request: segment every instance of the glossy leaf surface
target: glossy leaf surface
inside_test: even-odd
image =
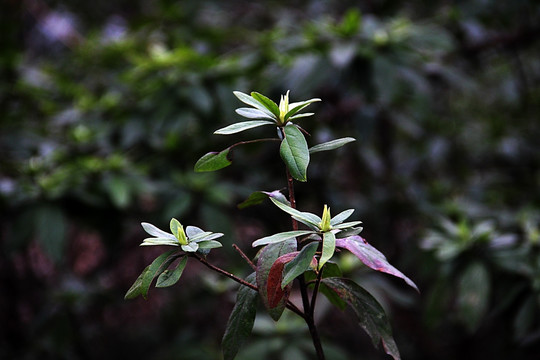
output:
[[[282,141],[280,148],[280,155],[289,170],[290,173],[294,179],[304,182],[307,181],[307,170],[310,159],[307,143],[301,131],[294,125],[284,126],[285,137]]]

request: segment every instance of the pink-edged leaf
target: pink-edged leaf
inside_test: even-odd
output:
[[[295,239],[289,239],[275,244],[271,244],[264,247],[259,256],[257,261],[256,280],[260,295],[263,303],[269,314],[275,321],[279,320],[285,308],[287,297],[283,296],[276,306],[270,307],[267,290],[268,286],[268,281],[270,270],[275,262],[280,256],[296,251],[297,244]],[[277,286],[280,286],[281,281],[279,281]]]
[[[364,264],[374,270],[392,275],[401,278],[410,286],[419,292],[419,290],[415,283],[401,272],[389,263],[384,255],[378,250],[372,246],[360,236],[356,235],[345,238],[336,240],[336,247],[345,248],[354,254]]]
[[[267,280],[267,290],[268,304],[270,309],[272,309],[279,305],[281,300],[288,297],[289,292],[292,285],[286,286],[282,289],[281,285],[283,277],[283,272],[285,265],[291,261],[297,256],[299,252],[295,251],[281,256],[276,260],[270,269]]]
[[[322,279],[322,282],[332,290],[344,301],[351,307],[357,316],[360,326],[365,330],[372,340],[375,348],[382,342],[385,352],[395,360],[400,360],[400,356],[399,351],[393,337],[390,325],[383,308],[373,296],[353,281],[349,279],[334,277]]]

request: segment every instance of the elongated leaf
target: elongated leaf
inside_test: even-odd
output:
[[[333,227],[336,229],[344,229],[356,226],[357,225],[358,225],[363,223],[360,221],[352,221],[354,222],[350,222],[338,224]]]
[[[256,314],[258,299],[258,293],[249,287],[243,286],[238,291],[235,305],[228,320],[225,332],[222,341],[222,348],[224,360],[233,360],[238,351],[245,341],[250,335],[252,331]],[[246,279],[249,283],[255,284],[255,273],[251,273]]]
[[[322,252],[321,257],[319,261],[319,269],[321,269],[326,262],[330,259],[331,259],[335,251],[336,243],[336,238],[333,232],[328,231],[323,233],[323,239]]]
[[[215,131],[214,134],[223,135],[228,135],[238,133],[250,129],[266,125],[275,125],[275,122],[266,120],[250,120],[252,121],[247,121],[235,123]]]
[[[141,295],[142,283],[144,277],[148,271],[150,266],[147,266],[141,273],[126,293],[124,299],[128,300],[129,299],[133,299]]]
[[[419,290],[415,283],[389,263],[384,255],[378,250],[369,244],[361,237],[356,235],[341,239],[336,240],[336,246],[347,249],[360,259],[361,262],[372,269],[392,275],[401,278],[410,286],[419,292]]]
[[[241,101],[246,104],[254,107],[264,112],[268,115],[270,116],[274,116],[274,114],[270,111],[258,101],[249,95],[241,92],[239,91],[234,91],[233,94]]]
[[[278,207],[285,212],[289,214],[302,223],[315,229],[319,229],[319,223],[323,220],[318,216],[308,212],[302,212],[295,209],[277,200],[278,199],[271,198],[271,201]]]
[[[277,200],[282,203],[289,204],[287,198],[278,190],[272,192],[258,191],[253,193],[245,200],[237,206],[239,209],[243,209],[247,207],[256,205],[261,203],[268,198],[273,198]]]
[[[222,247],[222,245],[220,242],[213,240],[205,240],[198,243],[199,247],[199,249],[210,249]]]
[[[181,276],[186,265],[188,260],[187,256],[183,256],[173,271],[167,270],[163,271],[159,276],[156,283],[156,287],[159,288],[168,287],[173,285],[177,283]]]
[[[282,141],[280,148],[280,155],[289,170],[290,173],[294,179],[304,182],[307,181],[307,169],[309,164],[310,158],[309,152],[305,138],[301,131],[295,125],[289,125],[284,127],[285,138]]]
[[[269,244],[278,243],[287,240],[296,238],[296,237],[313,233],[313,231],[307,230],[297,230],[295,231],[289,231],[276,234],[259,239],[253,242],[252,246],[255,247]]]
[[[149,234],[158,238],[164,238],[173,240],[177,241],[176,237],[172,234],[164,231],[149,223],[143,222],[141,225],[145,231]]]
[[[351,137],[345,137],[347,138],[342,138],[334,140],[320,144],[314,146],[309,149],[309,153],[312,154],[317,152],[333,150],[343,146],[344,145],[348,143],[356,141],[357,140]]]
[[[147,238],[143,240],[143,242],[139,245],[142,246],[150,246],[154,245],[158,246],[159,245],[176,246],[180,246],[180,243],[175,238],[175,240],[168,238]]]
[[[262,111],[258,109],[250,108],[239,108],[235,110],[236,113],[244,117],[251,119],[263,119],[274,120],[274,117],[269,115],[265,112]]]
[[[271,244],[265,247],[261,252],[258,258],[256,276],[257,284],[262,301],[270,316],[276,321],[280,318],[285,308],[287,298],[283,297],[277,306],[270,308],[268,301],[267,289],[268,277],[269,271],[276,260],[282,255],[296,251],[297,243],[296,245],[296,240],[292,239],[275,244]]]
[[[317,250],[319,243],[317,242],[313,242],[303,247],[297,256],[290,262],[286,264],[283,273],[283,279],[281,283],[281,287],[283,288],[293,281],[297,277],[301,275],[305,272],[311,268],[311,264]]]
[[[293,116],[303,109],[311,104],[311,103],[320,101],[322,100],[318,98],[314,98],[309,100],[300,102],[293,103],[289,104],[289,109],[290,109],[285,116],[284,119],[286,121],[291,117]]]
[[[316,113],[300,113],[302,114],[297,114],[293,116],[290,117],[289,120],[293,120],[295,119],[307,117],[312,116]]]
[[[295,250],[295,252],[288,253],[281,256],[277,259],[271,267],[268,274],[267,285],[267,290],[268,304],[270,309],[272,309],[279,305],[282,299],[287,298],[290,292],[292,285],[281,287],[283,276],[284,265],[291,261],[297,256],[299,252]]]
[[[194,167],[194,172],[204,172],[215,171],[224,168],[232,164],[228,157],[230,151],[230,147],[220,152],[210,152],[202,156],[196,163]]]
[[[368,292],[351,280],[342,278],[326,278],[321,281],[337,293],[353,310],[357,316],[360,325],[367,333],[371,338],[375,348],[382,342],[385,352],[396,360],[400,359],[399,351],[393,337],[390,324],[382,307],[373,296],[371,296]]]
[[[142,279],[140,294],[146,299],[148,292],[150,286],[155,277],[166,269],[174,259],[169,257],[177,250],[172,250],[162,254],[155,259],[149,266]]]
[[[334,226],[341,223],[350,217],[354,211],[354,209],[348,209],[332,217],[330,223],[333,227]]]
[[[273,101],[264,95],[261,94],[256,92],[252,92],[251,95],[254,99],[261,103],[267,109],[276,117],[279,118],[280,114],[280,111],[278,105]]]

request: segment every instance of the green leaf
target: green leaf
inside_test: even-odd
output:
[[[270,309],[268,301],[267,292],[268,275],[271,268],[275,261],[282,255],[296,251],[297,244],[295,239],[291,239],[275,244],[271,244],[263,248],[258,258],[256,275],[257,285],[262,301],[270,316],[270,317],[276,321],[280,318],[285,308],[287,299],[285,296],[276,307]]]
[[[124,299],[128,300],[129,299],[133,299],[141,295],[142,283],[144,277],[148,271],[150,266],[147,266],[141,273],[126,293],[124,297]]]
[[[331,259],[335,251],[336,242],[336,238],[334,234],[332,232],[328,231],[323,233],[323,239],[322,252],[321,257],[319,261],[319,269],[321,269],[328,260]]]
[[[258,293],[249,287],[243,286],[238,291],[235,305],[228,320],[225,332],[222,341],[222,348],[224,360],[230,360],[234,359],[238,351],[245,341],[250,335],[252,331],[255,319],[258,300]],[[255,273],[251,273],[246,279],[249,283],[255,284]]]
[[[252,97],[263,105],[268,110],[279,119],[280,115],[280,111],[278,105],[273,101],[267,97],[257,92],[252,92],[251,95]]]
[[[255,247],[269,244],[278,243],[287,240],[296,238],[296,237],[313,233],[313,231],[309,230],[296,230],[294,231],[290,231],[279,233],[259,239],[253,242],[252,246]]]
[[[215,131],[214,134],[223,135],[228,135],[238,133],[250,129],[266,125],[275,125],[275,122],[266,120],[253,120],[251,121],[247,121],[235,123]]]
[[[399,351],[393,337],[390,324],[382,307],[373,296],[353,281],[348,279],[332,277],[321,280],[325,284],[339,295],[353,310],[357,316],[360,326],[367,332],[376,348],[381,341],[387,354],[393,357],[394,360],[399,360],[400,356]]]
[[[309,152],[305,138],[301,131],[295,125],[289,125],[284,127],[285,136],[280,147],[280,155],[290,172],[293,178],[303,182],[307,181],[307,169],[309,164],[310,158]]]
[[[348,143],[356,141],[357,140],[351,137],[345,137],[347,138],[342,138],[334,140],[320,144],[314,146],[309,149],[309,153],[312,154],[317,152],[333,150],[343,146],[344,145]]]
[[[258,101],[249,95],[241,92],[239,91],[234,91],[233,94],[241,101],[246,104],[254,107],[264,112],[271,117],[275,115],[270,111]]]
[[[289,104],[289,109],[290,109],[284,117],[285,122],[291,117],[293,116],[303,109],[311,104],[311,103],[320,101],[322,100],[318,98],[314,98],[309,100],[300,102],[293,103]]]
[[[474,332],[477,329],[488,309],[490,292],[490,279],[489,274],[485,266],[478,261],[469,265],[460,277],[458,285],[457,305],[458,315],[460,319],[470,333]]]
[[[283,279],[281,283],[281,287],[283,288],[286,286],[296,278],[305,272],[310,269],[311,262],[317,250],[318,246],[318,242],[313,242],[301,248],[303,249],[299,253],[292,261],[285,265],[283,275]]]
[[[171,250],[160,255],[149,265],[148,270],[144,274],[142,281],[140,290],[140,294],[146,299],[147,297],[148,291],[153,280],[156,276],[162,272],[174,261],[175,257],[169,259],[170,255],[176,252],[176,250]]]
[[[210,152],[202,156],[196,163],[194,167],[194,172],[204,172],[215,171],[224,168],[228,166],[232,163],[228,158],[228,153],[229,155],[230,147],[220,152]]]
[[[357,225],[362,224],[362,222],[360,221],[352,221],[354,222],[350,222],[338,224],[332,227],[335,229],[344,229],[353,227]]]
[[[338,214],[331,218],[330,224],[333,226],[337,225],[341,223],[351,216],[354,211],[354,209],[348,209]]]
[[[278,207],[282,210],[290,215],[295,219],[312,228],[315,230],[319,230],[319,225],[322,220],[319,216],[308,212],[302,212],[295,209],[277,200],[278,199],[271,198],[270,200]]]
[[[167,270],[160,274],[157,280],[156,285],[157,288],[169,287],[177,283],[181,276],[186,265],[188,260],[187,256],[183,256],[173,271]]]
[[[267,113],[257,109],[251,108],[239,108],[235,110],[236,113],[244,117],[252,119],[263,119],[274,120],[273,116],[268,115]],[[275,123],[274,121],[272,122]]]
[[[177,241],[177,239],[173,234],[169,233],[166,232],[149,223],[144,222],[140,224],[146,232],[150,235],[155,236],[153,237],[160,238],[169,239],[175,241]]]
[[[220,242],[213,240],[204,240],[198,243],[199,247],[199,249],[210,249],[222,247],[222,245]]]

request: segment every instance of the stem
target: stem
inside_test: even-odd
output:
[[[316,303],[317,296],[322,277],[322,276],[324,265],[323,268],[318,272],[313,291],[312,296],[310,308],[310,316],[314,318],[314,311]]]
[[[214,265],[209,263],[206,259],[201,257],[194,253],[193,257],[194,257],[203,264],[209,268],[230,278],[235,281],[256,291],[258,291],[258,287],[224,270]]]
[[[303,276],[298,277],[304,312],[303,311],[304,316],[303,317],[308,326],[312,341],[315,348],[318,360],[325,360],[325,357],[318,331],[314,321],[314,307],[315,303],[313,300],[311,306],[307,291],[307,286]],[[292,208],[296,209],[296,201],[294,191],[294,181],[288,169],[286,169],[289,196],[289,200]],[[292,219],[292,224],[293,230],[298,230],[298,222],[294,219]],[[298,244],[299,249],[302,247]],[[316,299],[315,294],[314,297]]]
[[[230,150],[237,146],[254,143],[270,141],[281,141],[277,138],[262,138],[264,139],[259,139],[244,141],[239,142],[234,144],[229,147]]]
[[[240,248],[235,244],[232,244],[233,247],[240,255],[250,266],[255,272],[257,269],[255,265]]]
[[[201,257],[196,254],[191,255],[203,264],[212,270],[226,276],[242,285],[246,286],[258,292],[258,288],[257,286],[246,281],[208,262],[205,258]],[[287,308],[306,320],[306,315],[291,302],[289,300],[286,305]],[[253,264],[250,262],[251,266]]]

